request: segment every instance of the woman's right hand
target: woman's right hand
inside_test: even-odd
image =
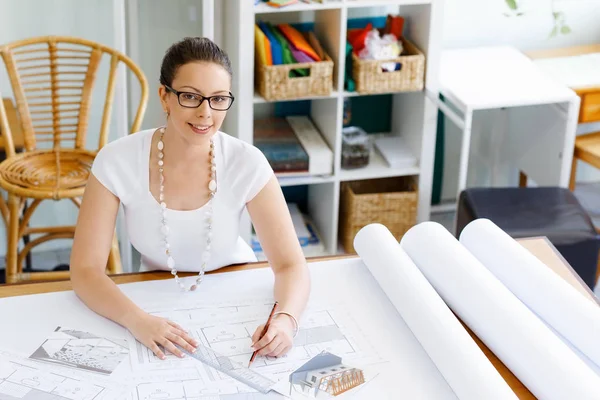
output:
[[[154,316],[146,313],[142,313],[131,320],[126,327],[136,338],[139,341],[150,349],[159,358],[164,360],[166,357],[159,345],[164,349],[179,357],[183,357],[185,354],[174,345],[176,344],[192,353],[196,351],[198,344],[182,327],[175,323],[164,318]]]

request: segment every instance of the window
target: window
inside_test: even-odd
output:
[[[311,380],[314,384],[316,381],[316,376],[312,376]]]

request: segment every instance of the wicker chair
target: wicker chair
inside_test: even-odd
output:
[[[15,145],[5,108],[0,101],[0,124],[7,158],[0,165],[0,185],[8,194],[8,202],[0,195],[0,210],[7,227],[6,282],[11,283],[28,280],[50,280],[67,278],[70,271],[56,271],[23,273],[23,261],[32,248],[49,240],[73,238],[75,226],[29,227],[31,216],[42,201],[68,199],[79,206],[96,152],[107,143],[109,126],[118,68],[121,62],[135,75],[141,87],[141,96],[130,132],[138,131],[146,108],[148,96],[148,83],[142,71],[125,55],[101,44],[79,38],[58,36],[45,36],[14,42],[0,47],[0,53],[6,66],[16,102],[23,134],[24,152],[15,153]],[[110,62],[107,86],[97,148],[90,150],[85,148],[93,89],[99,66],[106,54]],[[117,239],[115,234],[107,265],[107,273],[120,273],[121,265]],[[27,234],[40,236],[32,240],[19,251],[18,244],[21,238]],[[24,206],[29,199],[33,200],[23,213]]]

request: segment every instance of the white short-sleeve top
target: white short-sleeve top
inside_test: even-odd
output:
[[[92,173],[106,188],[119,198],[123,207],[129,240],[141,255],[141,270],[168,270],[163,236],[161,232],[161,206],[149,191],[149,165],[152,135],[157,129],[149,129],[132,134],[109,143],[98,152],[92,167]],[[256,196],[274,174],[266,158],[257,147],[219,131],[214,135],[218,187],[213,202],[211,257],[206,267],[207,271],[233,264],[256,261],[256,256],[248,244],[240,237],[239,230],[240,220],[247,203]],[[166,216],[170,230],[169,241],[172,255],[178,271],[200,271],[201,257],[206,245],[206,220],[204,206],[198,209],[186,211],[167,209]]]

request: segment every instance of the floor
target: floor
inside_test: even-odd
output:
[[[575,193],[582,205],[588,210],[596,225],[600,227],[600,182],[589,184],[579,184],[576,189]],[[68,264],[70,256],[70,249],[62,249],[55,251],[39,252],[33,253],[32,258],[33,269],[37,269],[50,270],[61,264]],[[449,231],[453,232],[454,212],[446,212],[432,215],[432,220],[439,222],[446,227]],[[139,266],[139,254],[134,249],[133,260],[133,266]],[[596,292],[600,297],[600,284],[596,288]],[[0,257],[0,265],[4,265],[4,257]]]

